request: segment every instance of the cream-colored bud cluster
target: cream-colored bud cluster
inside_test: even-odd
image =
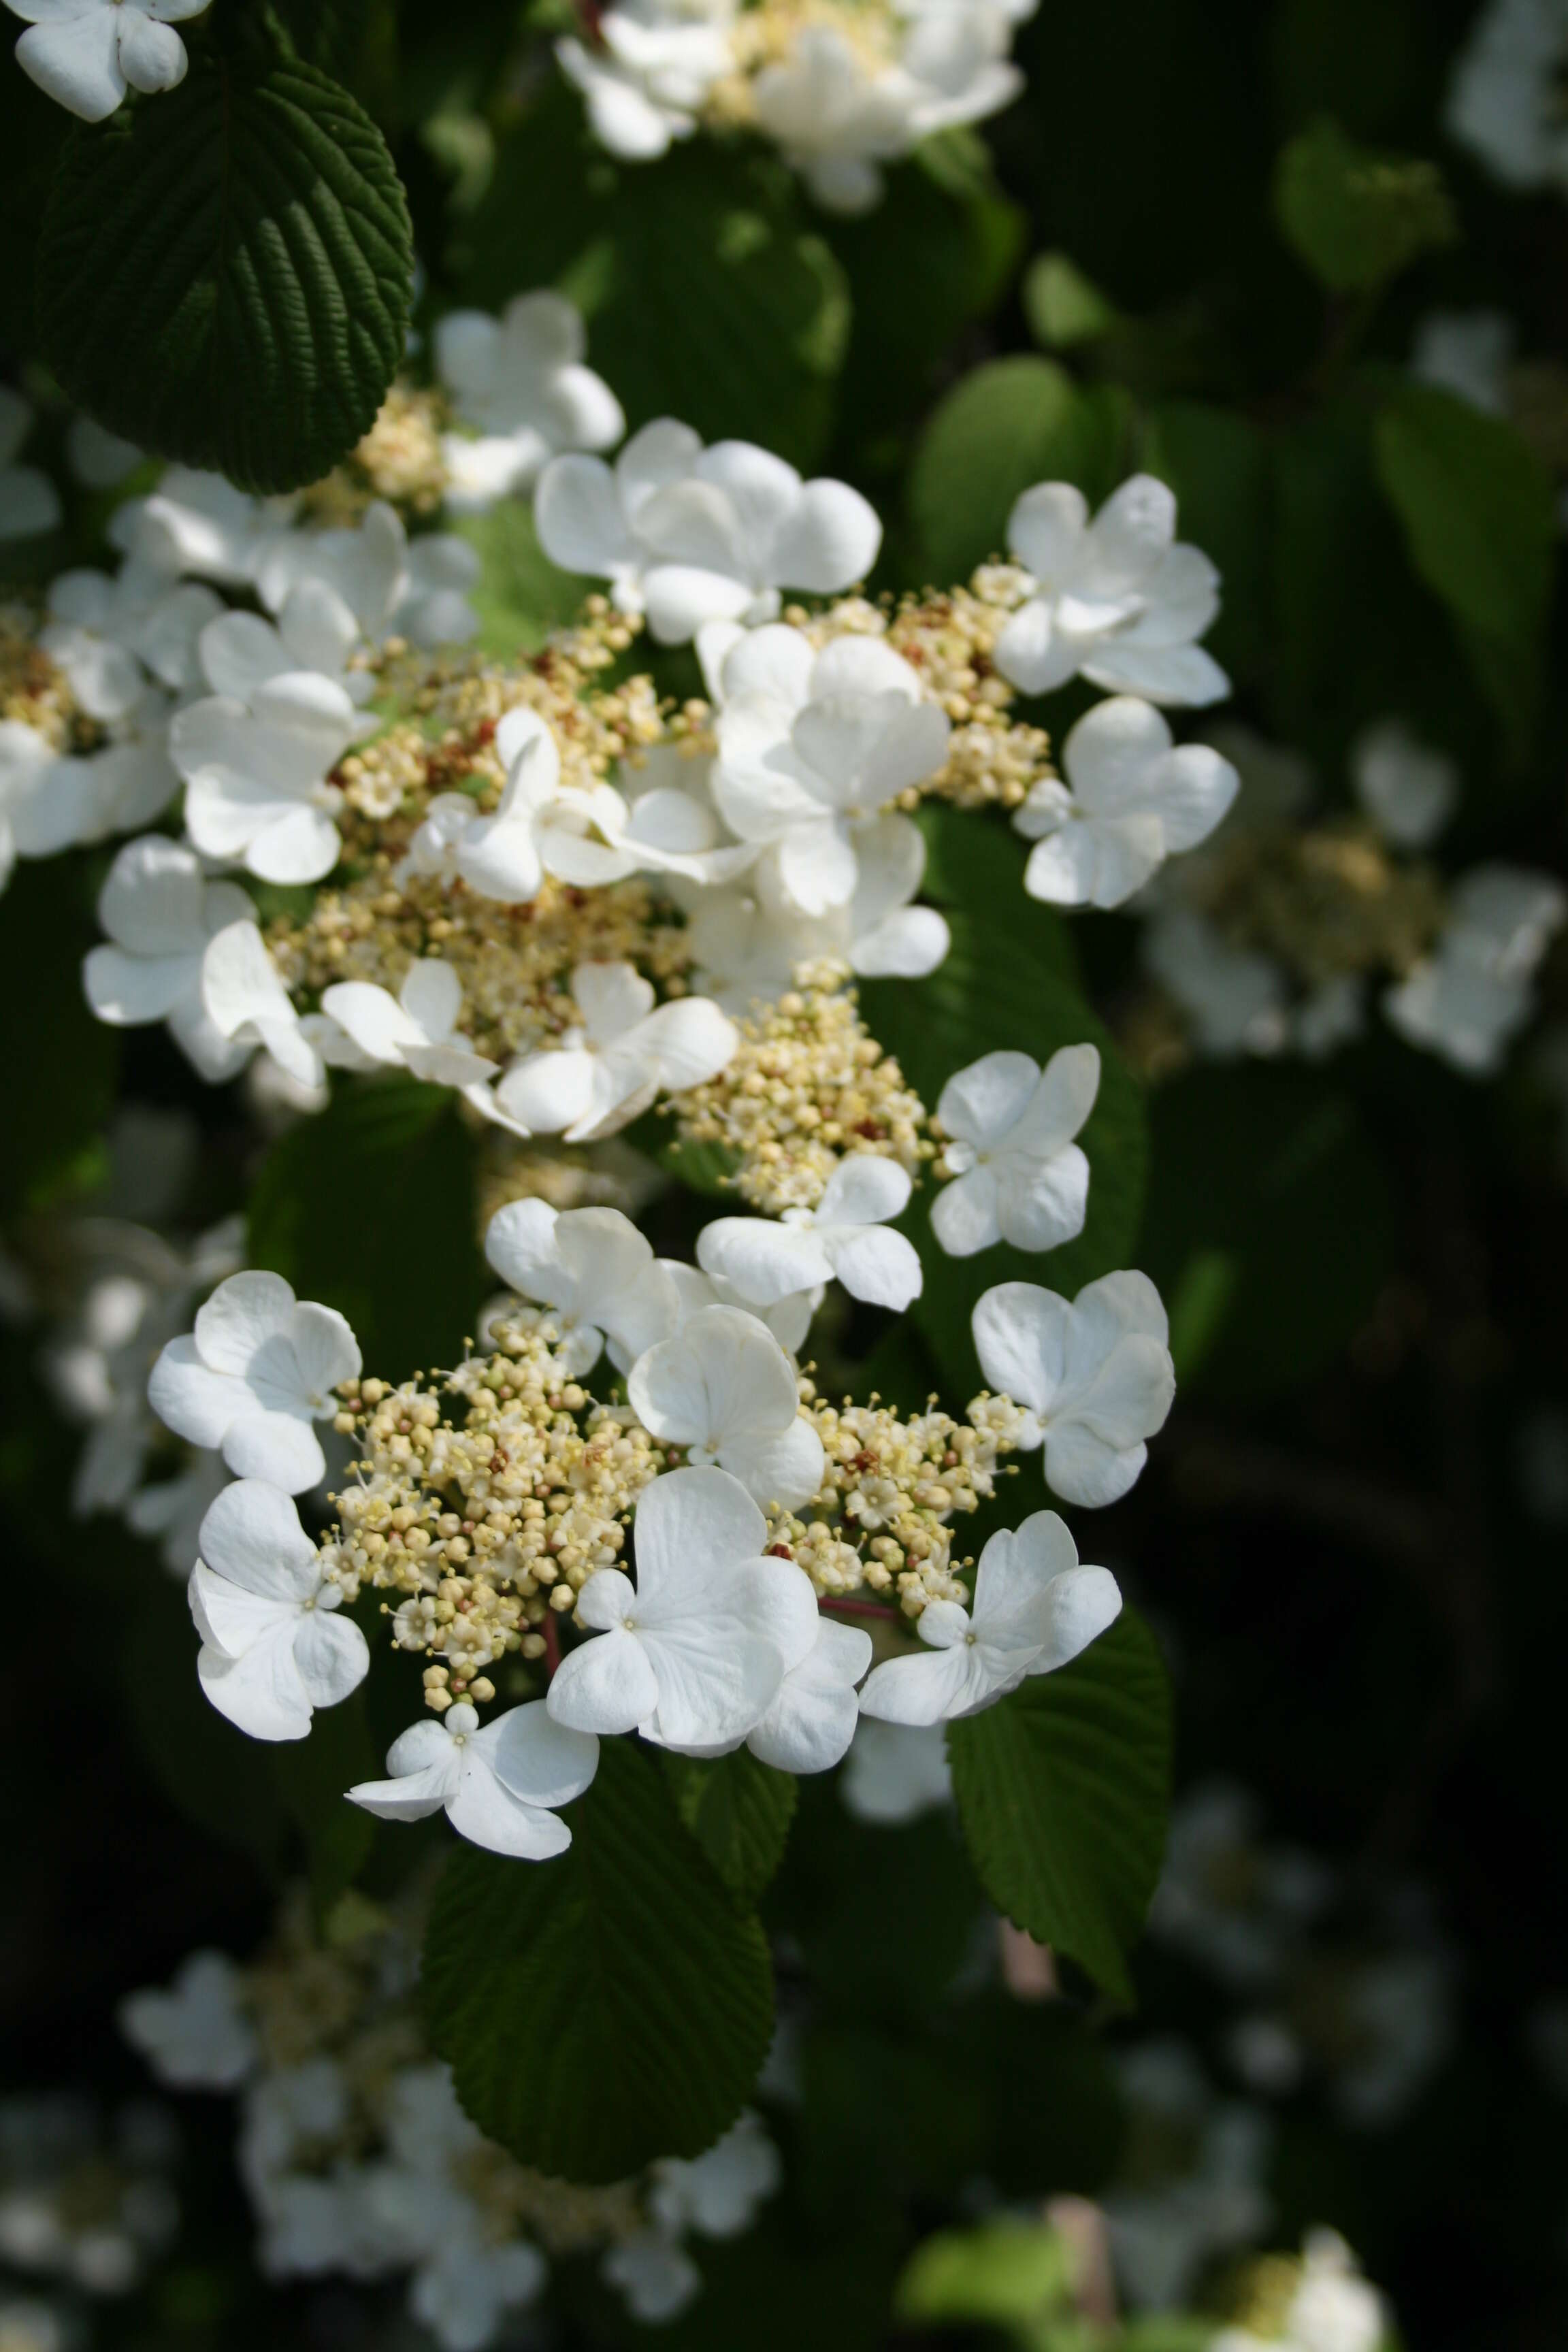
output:
[[[519,1143],[500,1129],[489,1128],[481,1137],[478,1179],[478,1230],[482,1237],[497,1212],[521,1199],[540,1198],[559,1213],[587,1207],[612,1207],[631,1217],[668,1181],[653,1162],[617,1136],[588,1147],[553,1146],[548,1142]]]
[[[440,392],[400,381],[394,384],[370,429],[342,465],[301,495],[300,515],[313,523],[339,527],[356,525],[373,501],[387,500],[410,517],[427,518],[438,512],[448,488],[448,472],[442,451],[442,435],[449,421],[447,404]]]
[[[434,2063],[414,1991],[428,1888],[422,1884],[387,1910],[354,1894],[342,1899],[319,1932],[303,1889],[286,1897],[268,1948],[240,1976],[239,1999],[256,2031],[265,2071],[286,2073],[311,2060],[328,2060],[338,2069],[346,2095],[344,2120],[330,2142],[300,2152],[311,2169],[330,2174],[336,2162],[373,2163],[389,2148],[399,2076]],[[598,2189],[551,2179],[524,2167],[490,2141],[479,2140],[453,2156],[453,2182],[477,2209],[488,2241],[498,2245],[523,2237],[552,2255],[589,2251],[636,2234],[647,2227],[644,2184],[631,2179]]]
[[[846,966],[826,962],[799,967],[796,987],[771,1004],[759,1003],[740,1024],[742,1043],[716,1078],[671,1100],[671,1108],[682,1140],[722,1146],[740,1159],[733,1185],[752,1205],[770,1214],[816,1204],[841,1158],[858,1153],[893,1158],[911,1174],[934,1155],[925,1105],[906,1084],[897,1060],[885,1052],[863,1024]]]
[[[459,1698],[484,1704],[496,1694],[485,1669],[510,1654],[542,1656],[547,1613],[570,1610],[587,1578],[619,1560],[637,1496],[668,1459],[626,1408],[597,1404],[564,1366],[552,1325],[524,1308],[492,1329],[493,1352],[443,1376],[438,1389],[367,1380],[347,1384],[337,1424],[359,1447],[353,1479],[336,1498],[340,1524],[322,1547],[323,1563],[352,1599],[365,1586],[400,1597],[384,1604],[396,1646],[437,1660],[425,1672],[426,1704],[438,1713]]]
[[[934,1397],[924,1413],[904,1422],[874,1396],[867,1405],[820,1400],[809,1377],[800,1387],[807,1415],[822,1441],[827,1466],[823,1488],[803,1514],[776,1514],[769,1520],[770,1543],[788,1550],[823,1596],[896,1591],[903,1613],[916,1619],[932,1600],[968,1601],[968,1591],[953,1562],[952,1517],[973,1513],[994,1491],[1000,1456],[1011,1449],[1010,1435],[986,1410],[995,1401],[982,1398],[961,1423],[936,1409]]]
[[[37,614],[21,603],[8,603],[0,607],[0,719],[18,722],[37,731],[57,751],[67,753],[89,751],[101,741],[103,730],[79,710],[65,676],[37,641]]]
[[[1369,822],[1351,817],[1297,832],[1281,827],[1237,830],[1188,866],[1179,883],[1184,896],[1215,923],[1232,945],[1272,954],[1309,986],[1345,975],[1385,971],[1403,977],[1427,953],[1442,928],[1446,906],[1442,877],[1428,863],[1393,853]]]

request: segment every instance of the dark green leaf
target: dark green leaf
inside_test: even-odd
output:
[[[1403,525],[1415,569],[1453,614],[1481,683],[1504,717],[1528,736],[1537,700],[1557,537],[1554,496],[1545,467],[1512,426],[1441,389],[1411,382],[1396,388],[1377,419],[1375,446],[1378,478]]]
[[[318,1918],[322,1918],[354,1881],[370,1851],[376,1832],[374,1818],[345,1800],[344,1791],[357,1783],[381,1777],[381,1765],[368,1726],[363,1688],[336,1706],[316,1710],[308,1738],[278,1746],[269,1753],[279,1789],[305,1843],[312,1901]]]
[[[1153,1637],[1135,1612],[1125,1607],[1116,1622],[1068,1667],[1031,1679],[999,1705],[949,1727],[948,1746],[963,1827],[976,1870],[994,1903],[1029,1935],[1077,1961],[1103,1989],[1122,2001],[1132,1999],[1125,1956],[1139,1933],[1159,1876],[1169,1810],[1172,1726],[1169,1684]]]
[[[696,2156],[733,2122],[752,2088],[773,2032],[770,1960],[761,1926],[743,1913],[676,1814],[657,1758],[627,1739],[605,1740],[595,1786],[569,1812],[574,1843],[565,1856],[540,1865],[504,1860],[466,1846],[451,1854],[435,1901],[424,1957],[423,1990],[433,2043],[454,2070],[458,2095],[475,2122],[524,2162],[568,2179],[589,2182],[620,2179],[660,2155]]]
[[[359,1338],[367,1370],[393,1379],[458,1361],[490,1281],[477,1241],[474,1149],[447,1090],[401,1077],[346,1082],[339,1076],[329,1108],[294,1129],[276,1145],[261,1169],[249,1206],[249,1263],[284,1274],[300,1297],[318,1299],[347,1315]]]
[[[0,926],[0,988],[16,1013],[7,1031],[6,1085],[18,1114],[0,1122],[0,1216],[40,1208],[102,1176],[102,1142],[112,1111],[121,1044],[114,1031],[93,1018],[81,993],[82,956],[98,940],[86,862],[68,856],[21,865],[10,885]],[[47,1019],[35,1017],[37,1007],[48,1007]]]
[[[403,355],[414,263],[408,215],[390,152],[368,115],[329,77],[253,37],[207,48],[175,91],[124,105],[103,124],[77,126],[62,156],[42,232],[38,312],[45,352],[68,394],[103,425],[160,455],[221,471],[253,492],[284,491],[319,478],[352,449],[374,420]]]
[[[994,361],[973,371],[939,404],[921,445],[910,476],[910,504],[920,561],[931,583],[945,585],[965,579],[978,562],[1004,551],[1007,517],[1018,495],[1038,481],[1065,480],[1075,483],[1098,505],[1125,473],[1131,404],[1117,386],[1079,387],[1056,362],[1027,354]]]
[[[1356,144],[1333,121],[1324,119],[1289,142],[1279,158],[1275,184],[1276,212],[1284,235],[1303,261],[1331,292],[1345,294],[1374,290],[1429,248],[1450,242],[1457,233],[1453,211],[1439,172],[1433,163],[1377,152]]]
[[[1119,310],[1064,253],[1053,252],[1039,256],[1029,265],[1021,291],[1025,313],[1035,338],[1048,350],[1065,350],[1099,340],[1121,322]]]
[[[725,1757],[708,1760],[667,1754],[664,1763],[679,1813],[722,1879],[747,1908],[755,1904],[773,1878],[783,1857],[795,1808],[797,1785],[793,1776],[763,1764],[743,1747]]]
[[[1247,417],[1216,405],[1172,400],[1150,415],[1142,462],[1146,468],[1169,483],[1178,499],[1180,537],[1202,549],[1218,567],[1223,582],[1223,609],[1205,643],[1232,677],[1243,681],[1259,670],[1268,647],[1268,577],[1272,517],[1269,496],[1268,443],[1263,431]]]

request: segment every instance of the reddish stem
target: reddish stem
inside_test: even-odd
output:
[[[862,1601],[820,1598],[819,1606],[822,1611],[830,1614],[896,1621],[902,1612],[891,1607]]]
[[[542,1626],[542,1635],[545,1645],[544,1654],[548,1679],[552,1677],[561,1664],[561,1647],[558,1620],[554,1612],[547,1610]]]

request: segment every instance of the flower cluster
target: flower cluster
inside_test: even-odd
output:
[[[739,2235],[779,2183],[780,2158],[755,2116],[747,2114],[706,2154],[691,2161],[661,2158],[640,2178],[594,2189],[530,2171],[480,2135],[459,2108],[447,2072],[431,2055],[415,2003],[419,1898],[384,1913],[356,1897],[344,1901],[318,1935],[302,1897],[286,1901],[268,1948],[245,1967],[213,1949],[190,1954],[168,1988],[134,1992],[121,2004],[121,2029],[162,2082],[174,2088],[238,2095],[240,2173],[258,2223],[259,2266],[270,2279],[408,2279],[408,2309],[447,2352],[483,2352],[542,2291],[552,2259],[597,2252],[603,2274],[643,2321],[669,2320],[699,2294],[701,2276],[683,2241]]]
[[[962,5],[930,5],[930,0],[879,0],[874,6],[843,5],[843,0],[756,0],[746,7],[732,0],[622,0],[595,19],[592,42],[569,35],[555,44],[561,68],[583,93],[593,133],[610,152],[629,163],[654,159],[699,128],[751,130],[776,144],[818,203],[835,213],[861,214],[881,200],[884,167],[937,131],[985,118],[1010,103],[1024,88],[1024,76],[1009,57],[1014,26],[1033,12],[1033,0],[962,0]]]

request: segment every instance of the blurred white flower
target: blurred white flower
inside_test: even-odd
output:
[[[1359,801],[1386,841],[1400,848],[1415,850],[1428,846],[1447,825],[1458,803],[1461,779],[1454,761],[1420,743],[1402,719],[1391,718],[1365,730],[1351,748],[1351,770]]]
[[[183,1960],[167,1990],[142,1990],[123,1998],[116,2014],[121,2032],[147,2061],[159,2080],[177,2089],[230,2090],[243,2082],[258,2062],[259,2043],[241,1998],[242,1974],[226,1954],[202,1948]]]
[[[169,1342],[156,1360],[149,1383],[149,1402],[168,1426],[195,1446],[219,1450],[237,1477],[297,1494],[317,1484],[325,1473],[325,1459],[311,1423],[334,1416],[339,1408],[333,1391],[362,1370],[359,1346],[344,1317],[321,1304],[297,1301],[291,1286],[277,1274],[247,1269],[220,1284],[195,1317],[194,1333]],[[237,1508],[220,1496],[214,1510]]]
[[[1204,841],[1227,814],[1240,785],[1237,771],[1215,751],[1203,742],[1174,746],[1167,721],[1148,702],[1124,695],[1098,705],[1074,726],[1061,753],[1068,782],[1050,777],[1037,782],[1013,820],[1016,830],[1036,844],[1026,867],[1025,887],[1031,897],[1054,905],[1109,908],[1121,905],[1153,877],[1165,859]]]
[[[680,1092],[710,1079],[730,1062],[741,1040],[735,1026],[710,999],[692,995],[656,1005],[654,987],[628,963],[580,964],[572,974],[571,992],[582,1018],[580,1026],[565,1031],[558,1047],[519,1057],[494,1088],[497,1103],[506,1118],[526,1134],[563,1134],[569,1144],[613,1135],[650,1106],[660,1091]]]
[[[613,446],[625,434],[625,413],[608,386],[584,364],[585,337],[581,314],[552,290],[541,290],[515,296],[499,319],[475,309],[449,312],[437,324],[435,362],[459,424],[473,432],[445,435],[442,448],[450,478],[446,501],[450,511],[475,511],[529,487],[548,458],[566,450],[598,451]]]
[[[727,1282],[745,1305],[764,1309],[797,1293],[809,1292],[837,1276],[851,1297],[902,1312],[921,1292],[922,1278],[918,1253],[905,1236],[888,1229],[887,1221],[900,1215],[910,1199],[911,1181],[903,1169],[889,1159],[854,1154],[837,1166],[816,1209],[788,1210],[780,1221],[748,1216],[712,1222],[699,1234],[696,1257],[704,1273]]]

